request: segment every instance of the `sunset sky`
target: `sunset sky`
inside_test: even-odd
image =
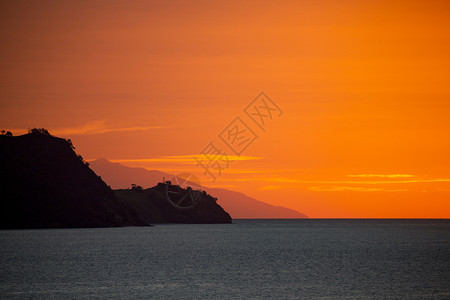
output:
[[[71,139],[78,153],[86,159],[104,158],[127,165],[160,170],[173,174],[184,172],[196,173],[203,185],[221,187],[242,192],[259,200],[295,209],[311,217],[366,218],[450,218],[450,1],[405,1],[2,1],[0,5],[0,127],[19,135],[34,127],[45,127],[54,135]],[[202,159],[202,152],[211,142],[227,154],[232,163],[213,180],[193,158]],[[219,137],[227,134],[237,117],[258,137],[238,155]],[[244,110],[263,91],[280,110],[265,118],[264,131]]]

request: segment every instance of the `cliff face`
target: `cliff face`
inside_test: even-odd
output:
[[[132,225],[143,225],[134,212],[121,202],[117,200],[113,192],[76,154],[67,140],[40,133],[33,133],[16,137],[0,136],[0,175],[2,179],[0,183],[1,191],[0,228],[49,228],[72,227],[102,227]]]
[[[74,151],[69,141],[40,132],[36,132],[16,137],[0,135],[0,228],[60,228],[85,227],[138,226],[164,222],[191,223],[230,223],[232,218],[214,201],[209,201],[207,197],[195,208],[188,210],[182,210],[172,207],[163,194],[157,190],[150,189],[136,195],[136,190],[113,191],[104,183]]]

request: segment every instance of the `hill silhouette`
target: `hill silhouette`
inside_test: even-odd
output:
[[[1,196],[0,228],[48,228],[71,227],[102,227],[132,225],[145,225],[136,216],[134,212],[125,205],[117,200],[113,192],[88,166],[73,150],[70,141],[52,136],[45,131],[36,131],[17,137],[0,135],[0,152]]]
[[[127,203],[137,212],[139,219],[147,223],[231,223],[232,219],[228,213],[220,206],[216,203],[217,199],[209,195],[205,192],[200,194],[199,200],[195,206],[190,207],[191,201],[188,196],[184,202],[188,205],[180,208],[167,200],[165,192],[165,184],[160,183],[152,188],[145,189],[137,188],[113,190],[118,199]],[[172,188],[177,189],[182,194],[188,194],[188,190],[172,185]]]
[[[169,206],[163,194],[157,190],[143,191],[141,196],[135,197],[136,190],[117,191],[116,194],[88,165],[81,156],[76,154],[71,141],[52,136],[44,129],[34,129],[28,134],[20,136],[0,135],[0,189],[1,193],[0,208],[0,228],[60,228],[85,227],[141,226],[159,222],[207,223],[231,223],[231,218],[215,201],[211,196],[205,195],[196,208],[191,211],[178,210]]]
[[[279,206],[274,206],[250,197],[242,193],[220,188],[213,188],[203,187],[204,190],[218,198],[218,203],[234,218],[307,218],[307,216],[301,213],[291,209]],[[121,189],[129,187],[133,183],[145,187],[149,187],[155,185],[165,177],[167,180],[176,176],[156,170],[148,170],[143,168],[129,167],[123,165],[119,163],[113,163],[104,158],[90,161],[91,168],[98,174],[114,189]]]

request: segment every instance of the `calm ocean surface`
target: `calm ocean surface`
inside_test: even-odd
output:
[[[271,298],[282,299],[307,298],[343,299],[380,298],[421,298],[450,299],[450,220],[235,220],[233,225],[161,225],[145,228],[140,227],[93,229],[6,230],[0,231],[0,298],[35,299],[124,298],[205,299]]]

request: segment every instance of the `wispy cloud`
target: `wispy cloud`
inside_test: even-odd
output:
[[[415,175],[405,174],[359,174],[355,175],[347,175],[348,177],[361,178],[411,178],[416,177]]]
[[[338,192],[345,191],[368,192],[402,192],[409,191],[406,189],[390,189],[386,188],[364,187],[359,187],[339,186],[311,186],[305,188],[312,191],[317,191],[324,192],[329,191]],[[260,188],[260,190],[277,190],[281,189],[302,188],[299,186],[293,186],[273,185],[268,185]]]
[[[422,183],[445,182],[450,182],[450,179],[446,178],[424,179],[419,178],[415,179],[407,180],[381,180],[377,181],[373,180],[358,181],[346,180],[305,180],[289,178],[281,178],[259,177],[254,178],[246,178],[226,179],[229,181],[258,181],[269,182],[288,183],[311,184],[368,184],[372,185],[381,184],[387,184],[410,183]]]
[[[112,162],[124,163],[129,162],[155,162],[178,163],[188,163],[195,164],[197,163],[196,159],[200,161],[205,159],[204,155],[194,154],[192,155],[188,155],[168,156],[164,156],[152,158],[128,159],[129,158],[117,159],[108,159]],[[245,161],[262,159],[261,157],[245,156],[228,155],[227,157],[229,161]]]
[[[394,189],[380,188],[376,188],[370,187],[372,188],[362,187],[358,187],[338,186],[312,186],[307,188],[310,190],[315,191],[328,191],[337,192],[344,191],[365,192],[402,192],[409,191],[406,189]]]
[[[92,121],[80,126],[57,128],[50,130],[51,133],[55,135],[62,135],[60,136],[69,135],[82,135],[101,134],[113,132],[123,132],[138,131],[156,129],[164,128],[161,126],[140,126],[122,127],[118,127],[112,126],[107,124],[106,120],[98,120],[96,121]]]
[[[47,128],[51,134],[57,136],[80,135],[86,135],[101,134],[113,132],[122,132],[141,131],[148,130],[166,128],[163,126],[132,126],[118,127],[107,123],[107,120],[97,120],[88,122],[82,125],[69,127],[59,127]],[[29,129],[19,128],[13,129],[7,129],[15,135],[19,135],[27,133]]]
[[[387,175],[375,174],[363,174],[359,175],[348,175],[348,177],[359,178],[362,180],[307,180],[288,178],[272,178],[268,177],[248,178],[244,180],[249,181],[259,181],[269,183],[269,184],[259,188],[260,190],[295,189],[306,189],[319,192],[339,192],[343,191],[364,192],[402,192],[411,191],[411,185],[407,184],[446,183],[450,182],[450,178],[422,178],[416,175],[402,174],[391,174]],[[232,179],[230,181],[239,181],[242,179]],[[439,191],[447,190],[440,188]]]
[[[228,169],[227,168],[226,173],[233,174],[250,174],[267,173],[271,173],[271,171],[269,170],[255,170],[237,169]],[[273,171],[272,172],[273,174]]]
[[[233,185],[224,185],[210,184],[206,186],[209,188],[217,188],[230,189],[237,188],[237,186]]]
[[[272,190],[285,189],[292,188],[297,189],[300,187],[298,186],[293,186],[277,185],[268,185],[264,186],[258,189],[261,190]]]

